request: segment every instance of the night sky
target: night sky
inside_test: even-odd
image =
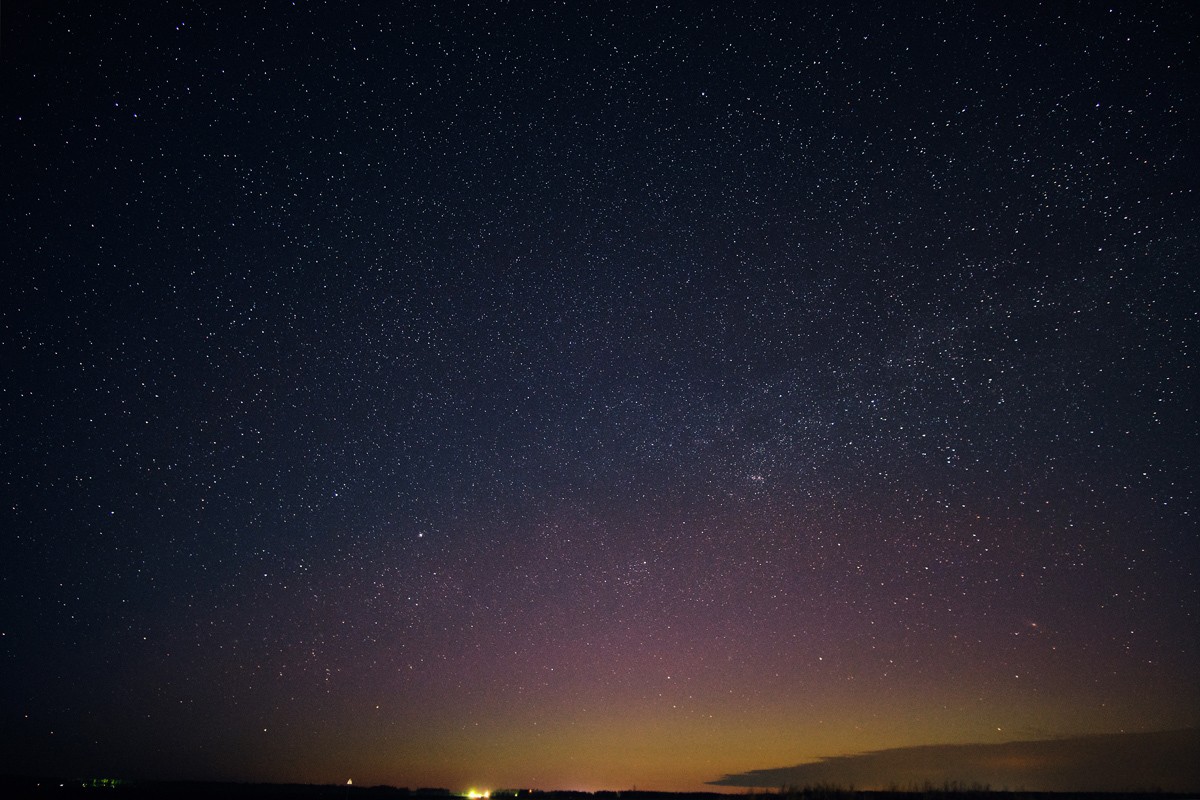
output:
[[[725,776],[875,750],[1168,730],[1200,725],[1200,433],[1197,415],[1200,12],[1193,3],[286,3],[4,3],[2,25],[0,364],[0,771],[148,777],[587,789],[698,789]]]

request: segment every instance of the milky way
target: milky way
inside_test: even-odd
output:
[[[724,775],[877,749],[1161,730],[1200,725],[1196,383],[1197,303],[1197,17],[1193,6],[1150,3],[1070,6],[617,3],[265,4],[261,8],[12,3],[5,5],[0,423],[0,770],[463,787],[695,789]]]

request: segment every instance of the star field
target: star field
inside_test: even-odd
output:
[[[833,4],[265,3],[249,7],[8,4],[3,25],[3,299],[0,303],[0,727],[3,770],[422,786],[693,790],[725,774],[887,748],[1200,726],[1195,360],[1197,319],[1197,15],[1186,3],[1051,6]]]

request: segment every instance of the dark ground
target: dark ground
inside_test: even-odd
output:
[[[265,784],[201,782],[129,781],[106,779],[71,779],[41,776],[7,776],[0,779],[0,794],[9,798],[44,797],[73,798],[77,797],[234,798],[276,799],[285,798],[357,798],[364,800],[399,798],[406,800],[445,800],[459,797],[445,790],[399,788],[387,786],[366,787],[343,785]],[[1072,793],[999,791],[951,787],[926,787],[909,791],[858,791],[833,787],[809,787],[739,795],[711,793],[619,792],[520,791],[519,797],[531,796],[541,800],[717,800],[728,797],[759,798],[783,798],[787,800],[918,800],[922,798],[987,798],[997,800],[1172,800],[1196,799],[1198,795],[1157,792],[1133,793]],[[492,798],[513,798],[518,795],[496,792]]]

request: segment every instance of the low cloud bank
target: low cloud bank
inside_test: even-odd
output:
[[[832,784],[861,789],[905,788],[930,782],[938,786],[948,782],[989,785],[993,789],[1023,789],[1029,791],[1139,791],[1200,792],[1200,728],[1173,731],[1106,735],[1039,741],[1025,741],[996,744],[936,745],[900,748],[825,758],[814,763],[728,775],[709,785],[760,788]]]

